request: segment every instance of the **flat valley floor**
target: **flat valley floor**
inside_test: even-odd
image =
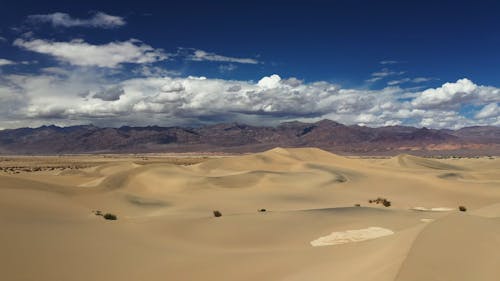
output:
[[[276,149],[261,153],[237,156],[195,155],[96,155],[31,157],[25,156],[0,157],[0,280],[12,281],[167,280],[329,280],[384,281],[499,280],[500,269],[500,159],[493,157],[450,159],[433,159],[402,155],[390,158],[356,158],[342,157],[314,148]],[[116,214],[117,220],[104,220],[105,213]],[[383,199],[391,203],[387,208],[382,204]],[[216,209],[223,216],[213,217]],[[465,206],[466,212],[459,211],[458,206]]]

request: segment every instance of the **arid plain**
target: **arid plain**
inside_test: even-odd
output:
[[[233,280],[362,280],[379,281],[498,280],[500,271],[500,159],[495,157],[434,159],[403,155],[387,158],[359,158],[338,156],[316,148],[276,148],[262,153],[242,155],[94,155],[38,157],[1,157],[0,165],[0,280],[9,280]],[[115,214],[118,220],[106,220],[101,214]],[[466,212],[459,211],[458,206],[465,206]],[[223,215],[214,217],[215,209]]]

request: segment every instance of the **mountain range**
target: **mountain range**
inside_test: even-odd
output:
[[[61,127],[52,125],[33,128],[5,129],[0,131],[0,154],[62,154],[85,153],[132,153],[165,152],[225,152],[229,153],[262,151],[274,147],[317,147],[337,153],[351,155],[390,155],[408,152],[421,155],[500,155],[500,127],[490,126],[466,127],[458,130],[418,128],[405,126],[389,126],[376,128],[354,125],[348,126],[329,120],[322,120],[314,123],[306,123],[297,121],[282,123],[277,126],[254,126],[236,123],[227,123],[197,127],[162,127],[156,126],[136,127],[104,128],[88,125]]]

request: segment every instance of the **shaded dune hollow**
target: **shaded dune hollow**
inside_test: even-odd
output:
[[[388,158],[361,158],[340,156],[315,148],[276,148],[261,153],[232,156],[224,155],[180,165],[161,157],[149,162],[146,157],[134,156],[107,158],[98,155],[40,159],[36,161],[61,161],[60,165],[69,166],[63,161],[70,161],[77,168],[0,175],[0,281],[93,280],[338,280],[384,281],[497,280],[500,273],[498,265],[500,244],[500,159],[433,159],[404,155]],[[86,165],[78,168],[78,161],[85,161]]]

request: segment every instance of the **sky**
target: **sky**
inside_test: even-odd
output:
[[[46,1],[0,1],[0,107],[0,129],[37,126],[53,124],[63,126],[86,124],[101,126],[198,126],[207,124],[236,122],[257,125],[273,125],[292,120],[308,122],[329,119],[346,124],[376,127],[397,125],[451,129],[479,125],[500,125],[500,3],[496,1],[378,1],[372,0],[316,1],[272,0],[264,1]]]

